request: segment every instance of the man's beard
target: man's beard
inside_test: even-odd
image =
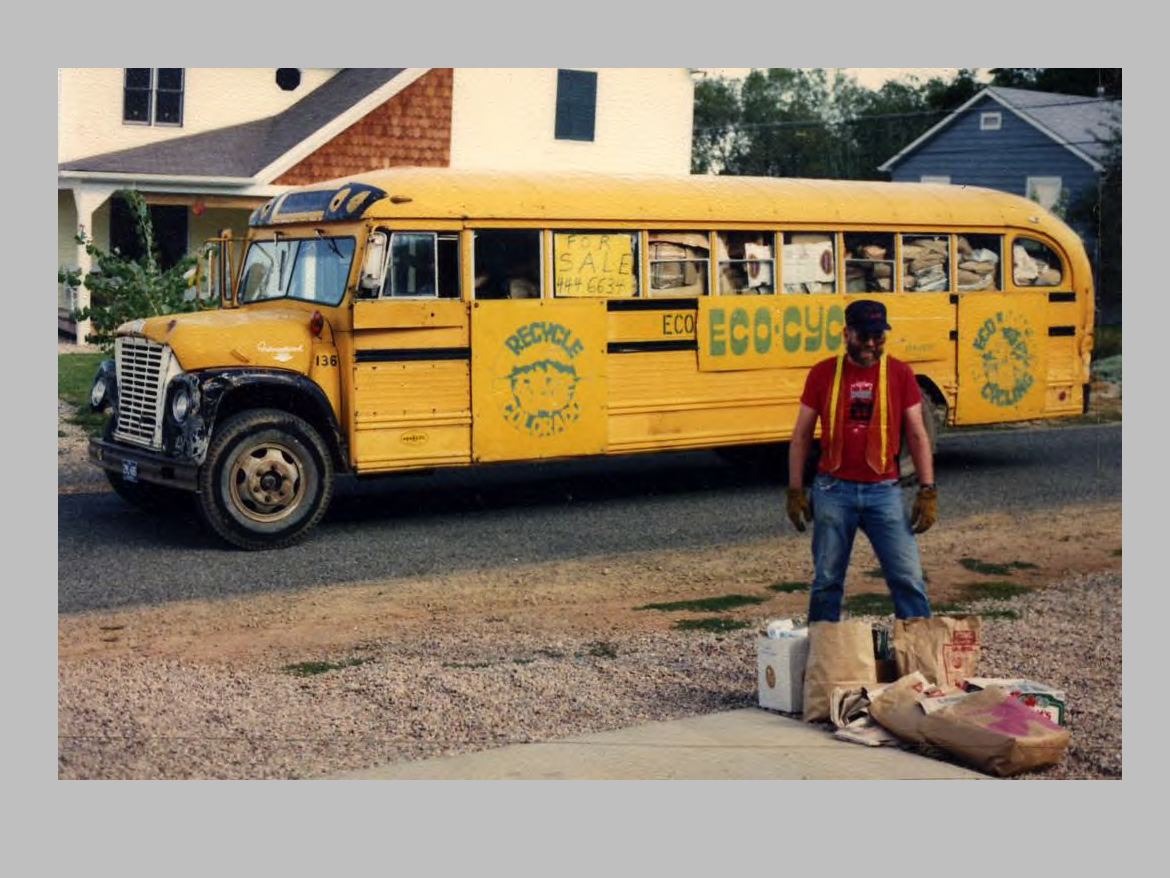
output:
[[[877,362],[880,357],[883,353],[884,347],[883,343],[875,343],[869,348],[863,345],[854,343],[847,341],[846,344],[848,357],[855,363],[867,366]],[[872,355],[872,359],[868,358]]]

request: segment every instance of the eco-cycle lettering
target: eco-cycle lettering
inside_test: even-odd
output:
[[[793,354],[824,355],[835,353],[841,347],[845,312],[840,304],[803,303],[788,304],[729,305],[715,304],[700,310],[700,351],[704,361],[704,368],[713,370],[774,367],[783,359],[789,362]]]
[[[1019,403],[1036,381],[1032,373],[1032,356],[1029,346],[1031,331],[1019,316],[1007,316],[1001,311],[986,318],[977,331],[972,346],[977,351],[982,372],[980,390],[981,397],[996,407],[1012,407]]]

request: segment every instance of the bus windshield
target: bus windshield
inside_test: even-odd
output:
[[[249,248],[240,277],[238,301],[244,304],[275,299],[289,298],[337,306],[343,297],[355,249],[353,237],[336,237],[290,238],[276,236],[271,240],[255,240]]]

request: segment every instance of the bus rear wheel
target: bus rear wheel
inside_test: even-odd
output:
[[[932,454],[936,451],[939,431],[942,418],[946,412],[940,413],[940,409],[926,389],[922,387],[921,394],[922,415],[929,442],[929,446]],[[900,478],[900,483],[905,486],[916,484],[917,480],[917,472],[905,437],[903,435],[898,459]]]
[[[199,478],[199,508],[204,520],[219,536],[239,547],[251,550],[281,548],[300,541],[325,514],[333,491],[333,467],[331,457],[316,430],[302,418],[278,410],[263,409],[238,413],[225,421],[212,442]]]

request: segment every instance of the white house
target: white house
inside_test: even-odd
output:
[[[133,227],[115,193],[134,188],[145,196],[162,244],[164,262],[178,258],[225,227],[242,236],[251,210],[283,189],[380,167],[400,165],[501,169],[572,169],[628,173],[690,173],[693,82],[688,68],[59,68],[58,73],[58,265],[89,270],[88,256],[75,238],[82,230],[104,249],[130,243]],[[88,328],[75,326],[70,311],[86,304],[86,290],[58,289],[59,330],[82,337]]]

